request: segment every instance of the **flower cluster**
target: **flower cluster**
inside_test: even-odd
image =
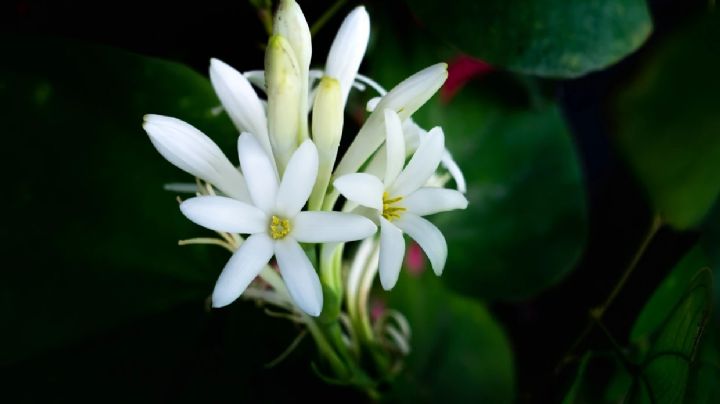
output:
[[[404,233],[414,239],[425,252],[436,275],[442,274],[448,249],[441,231],[421,216],[466,207],[463,176],[445,148],[442,128],[425,131],[410,118],[440,87],[447,77],[446,64],[433,65],[413,75],[388,92],[358,71],[369,39],[369,16],[363,7],[355,8],[344,21],[332,45],[323,70],[311,70],[311,33],[299,6],[293,0],[282,0],[279,6],[266,52],[264,71],[241,73],[217,59],[210,60],[210,79],[223,107],[239,131],[238,144],[239,167],[232,163],[211,139],[187,123],[171,117],[147,114],[144,127],[156,149],[170,162],[198,179],[193,191],[197,195],[180,203],[181,212],[194,223],[217,232],[221,238],[187,240],[220,244],[234,252],[217,281],[211,300],[214,307],[226,306],[242,295],[287,310],[294,320],[307,324],[316,338],[324,338],[311,318],[325,312],[340,313],[341,297],[345,295],[347,312],[334,315],[338,322],[349,316],[344,342],[351,345],[360,340],[373,340],[373,332],[368,330],[367,296],[375,274],[379,272],[381,285],[388,290],[395,286],[405,253]],[[369,86],[380,94],[367,104],[370,113],[343,156],[337,156],[343,130],[345,106],[351,89],[365,90]],[[364,239],[348,266],[343,266],[343,244]],[[441,187],[452,177],[459,190]],[[326,306],[328,293],[334,295],[331,308]],[[252,87],[265,91],[264,101]],[[437,174],[441,163],[448,174]],[[278,271],[269,265],[274,256]],[[395,340],[398,347],[407,341]]]

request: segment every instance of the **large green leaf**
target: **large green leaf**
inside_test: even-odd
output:
[[[705,334],[698,349],[696,367],[692,369],[691,380],[687,397],[687,402],[708,403],[720,402],[720,384],[716,382],[720,379],[720,203],[716,202],[715,206],[705,221],[700,244],[709,264],[713,274],[713,312]]]
[[[436,216],[435,221],[444,232],[451,249],[444,279],[459,290],[488,298],[521,299],[534,295],[557,282],[572,269],[584,246],[586,227],[586,208],[578,162],[563,119],[557,108],[552,105],[535,108],[510,108],[494,103],[492,94],[484,93],[482,88],[466,88],[447,106],[436,104],[419,121],[429,125],[442,125],[448,136],[447,144],[467,176],[469,205],[466,211]]]
[[[720,335],[718,322],[708,328],[698,348],[696,361],[691,371],[688,381],[688,386],[684,402],[700,404],[708,404],[720,402],[720,385],[717,380],[720,380]]]
[[[702,228],[702,236],[700,240],[700,244],[707,257],[708,266],[712,269],[714,283],[713,287],[715,304],[714,308],[713,317],[715,324],[717,324],[720,331],[720,201],[718,201],[713,209],[708,216]],[[719,331],[718,337],[720,337]]]
[[[432,273],[426,272],[419,278],[410,277],[404,270],[398,284],[389,295],[389,307],[400,311],[406,316],[412,329],[411,352],[406,362],[406,367],[400,375],[388,397],[390,401],[413,402],[481,402],[508,403],[513,401],[515,381],[511,348],[502,330],[484,306],[473,300],[455,294],[445,289],[442,284]]]
[[[551,77],[575,77],[613,64],[639,47],[652,31],[651,19],[644,0],[589,0],[577,1],[555,0],[519,0],[511,1],[499,0],[442,2],[427,0],[406,0],[428,28],[465,52],[499,66],[518,72]]]
[[[211,110],[219,104],[207,79],[184,66],[99,47],[59,41],[9,37],[0,40],[3,62],[0,68],[0,118],[3,122],[1,170],[7,174],[4,224],[0,236],[5,262],[0,271],[0,293],[3,328],[0,345],[0,361],[11,361],[123,323],[135,316],[149,315],[191,299],[202,305],[227,254],[204,247],[178,247],[176,240],[201,235],[202,231],[183,218],[178,209],[175,194],[162,191],[163,183],[192,179],[169,164],[153,148],[141,127],[145,113],[167,114],[189,121],[225,145],[233,145],[235,133],[227,118],[214,116]]]
[[[658,403],[705,402],[714,402],[710,397],[718,397],[720,391],[714,381],[719,373],[717,342],[712,326],[708,336],[705,332],[711,308],[712,277],[706,265],[707,257],[701,247],[695,247],[681,261],[656,290],[637,318],[630,335],[632,349],[615,348],[614,353],[588,352],[580,363],[576,377],[565,398],[565,403],[602,402]]]
[[[476,297],[510,299],[522,299],[536,294],[557,282],[573,268],[584,247],[587,223],[585,197],[578,159],[565,122],[556,105],[551,102],[531,103],[528,92],[516,78],[501,74],[494,74],[479,82],[471,83],[459,92],[448,104],[435,97],[413,117],[424,127],[442,126],[446,137],[446,144],[467,178],[469,206],[467,210],[439,214],[432,219],[442,230],[448,241],[449,255],[443,280],[454,288]],[[377,45],[372,51],[372,76],[386,86],[392,86],[415,70],[448,58],[449,53],[431,40],[414,32],[393,32],[385,28],[376,35]],[[423,48],[412,47],[412,43],[421,43]]]
[[[640,347],[643,352],[649,350],[654,336],[667,320],[669,313],[673,312],[675,306],[682,298],[693,279],[701,268],[707,267],[708,258],[701,248],[695,247],[679,262],[668,276],[658,287],[639,315],[634,324],[630,336],[630,341]],[[707,287],[712,285],[704,285]]]
[[[639,349],[640,377],[636,378],[634,387],[631,391],[631,402],[684,403],[686,395],[693,394],[704,385],[693,385],[695,382],[691,375],[698,371],[698,361],[696,354],[709,317],[712,303],[712,277],[708,268],[701,269],[704,256],[700,248],[694,248],[678,265],[660,286],[643,309],[635,324],[631,333],[631,339]]]
[[[720,17],[715,14],[700,21],[695,21],[657,46],[653,51],[635,79],[622,89],[616,102],[617,140],[631,166],[644,185],[655,208],[668,223],[680,229],[696,226],[712,206],[720,191],[720,135],[720,104],[716,95],[720,93],[720,80],[716,79],[720,67]]]

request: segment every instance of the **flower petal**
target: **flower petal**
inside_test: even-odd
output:
[[[230,198],[218,196],[201,196],[188,199],[181,204],[180,208],[182,212],[188,219],[197,224],[206,228],[216,231],[238,233],[244,234],[253,233],[264,232],[268,225],[268,219],[264,212],[253,206]]]
[[[240,164],[245,177],[249,193],[254,205],[268,213],[274,208],[278,184],[277,177],[270,157],[258,142],[254,136],[248,133],[242,133],[238,140],[238,151],[240,160]]]
[[[384,140],[383,133],[384,109],[390,109],[396,111],[402,120],[406,119],[425,103],[442,85],[447,77],[447,64],[440,63],[424,69],[403,81],[385,95],[363,125],[338,165],[335,172],[336,177],[346,174],[356,172],[370,156],[374,153]]]
[[[403,165],[408,155],[412,155],[417,148],[419,143],[419,137],[422,132],[423,136],[427,133],[415,123],[411,118],[407,118],[402,124],[402,130],[404,141],[404,148],[405,154],[402,159]],[[387,141],[386,144],[382,145],[372,157],[363,169],[363,172],[377,176],[379,178],[385,175],[387,163]],[[385,184],[391,184],[386,179]]]
[[[381,284],[385,290],[389,290],[394,287],[398,279],[405,251],[405,242],[402,230],[381,216],[380,221],[380,241],[379,264],[379,273]]]
[[[152,114],[145,116],[143,126],[155,148],[171,163],[181,169],[212,184],[226,194],[241,201],[249,201],[249,196],[243,177],[212,140],[194,127],[176,118]]]
[[[447,257],[447,244],[444,237],[438,228],[427,220],[411,213],[405,212],[400,218],[395,220],[394,224],[416,241],[425,252],[429,259],[434,272],[438,276],[442,274]]]
[[[412,118],[407,118],[403,123],[403,131],[405,138],[406,156],[414,153],[417,149],[420,143],[420,139],[426,137],[428,132],[418,125]]]
[[[286,286],[293,300],[298,307],[311,316],[317,316],[321,313],[323,304],[323,298],[321,285],[317,274],[308,258],[298,243],[290,237],[283,238],[285,239],[275,241],[275,253],[279,269]]]
[[[253,70],[249,71],[243,72],[243,76],[253,85],[261,90],[266,91],[265,74],[264,70]]]
[[[464,194],[467,190],[467,187],[465,179],[463,174],[460,168],[457,164],[448,150],[446,149],[443,154],[442,160],[441,161],[442,165],[446,168],[454,180],[458,191]]]
[[[466,197],[460,192],[452,189],[424,187],[417,190],[402,200],[402,204],[409,212],[419,216],[424,216],[446,211],[458,209],[465,209],[468,204]]]
[[[383,199],[384,186],[382,182],[376,177],[372,175],[364,173],[355,173],[346,175],[336,179],[333,184],[336,189],[346,198],[361,205],[382,211],[383,205],[382,197]]]
[[[387,150],[386,145],[382,145],[377,151],[365,166],[363,169],[363,172],[380,178],[385,176],[387,163]]]
[[[303,211],[297,214],[293,223],[291,233],[296,240],[307,243],[342,242],[359,240],[368,237],[376,232],[377,227],[372,221],[365,217],[356,214],[336,212]]]
[[[397,113],[391,110],[385,110],[385,128],[387,136],[386,143],[386,157],[387,159],[384,184],[392,184],[404,167],[405,161],[405,142],[402,127],[402,123]]]
[[[398,176],[394,184],[389,187],[389,193],[393,195],[408,195],[425,184],[432,175],[437,169],[444,152],[444,135],[441,128],[437,127],[432,129],[422,141],[420,145],[403,171]]]
[[[416,73],[404,80],[389,91],[383,98],[377,108],[381,110],[388,109],[396,110],[402,121],[412,115],[434,95],[443,84],[447,78],[448,74],[447,69],[447,64],[443,63],[437,63],[426,68]]]
[[[306,139],[293,154],[289,161],[279,188],[277,195],[276,208],[280,214],[289,217],[293,217],[303,208],[309,197],[315,183],[318,171],[318,152],[312,141]]]
[[[269,261],[273,254],[273,241],[267,234],[261,233],[249,237],[232,256],[225,266],[221,274],[216,283],[212,296],[212,305],[217,308],[225,306],[233,302],[244,292],[247,287],[255,278]]]
[[[255,135],[267,152],[272,153],[267,128],[267,120],[263,105],[247,79],[238,71],[220,60],[212,58],[210,65],[210,79],[217,95],[231,119],[240,132],[249,132]]]
[[[382,97],[374,97],[367,102],[366,106],[366,110],[369,112],[373,112],[376,108],[380,101],[381,101]]]
[[[326,64],[326,74],[331,77],[337,79],[340,83],[342,91],[342,104],[344,105],[356,76],[368,44],[370,29],[370,23],[369,16],[364,7],[360,6],[355,8],[344,20],[331,46]]]

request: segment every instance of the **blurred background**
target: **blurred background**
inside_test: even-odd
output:
[[[720,402],[720,317],[717,310],[720,258],[720,100],[720,20],[713,0],[618,0],[571,2],[559,0],[407,1],[298,1],[313,30],[313,67],[321,67],[342,18],[356,5],[366,5],[372,22],[371,41],[361,71],[388,89],[421,68],[442,60],[449,64],[449,79],[439,93],[414,116],[423,127],[443,126],[449,148],[467,176],[469,209],[432,218],[448,238],[450,260],[440,280],[418,262],[390,294],[378,293],[373,304],[401,309],[413,326],[412,352],[398,381],[383,388],[387,401],[517,402]],[[176,116],[202,129],[232,157],[237,134],[228,117],[211,113],[219,104],[206,77],[210,57],[219,58],[242,71],[262,68],[269,4],[264,1],[146,3],[26,0],[6,2],[0,7],[0,111],[5,218],[0,225],[0,392],[5,402],[112,401],[292,402],[302,397],[368,402],[361,392],[323,382],[310,366],[318,358],[309,338],[281,363],[267,368],[301,330],[244,300],[220,310],[208,310],[207,298],[228,254],[218,247],[176,245],[178,240],[206,234],[180,215],[174,193],[163,190],[163,184],[189,180],[156,153],[141,128],[144,113]],[[357,130],[370,94],[359,92],[350,97],[344,143]]]

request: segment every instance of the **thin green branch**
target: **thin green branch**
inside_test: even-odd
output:
[[[302,330],[299,334],[283,352],[277,357],[271,361],[265,364],[265,368],[271,368],[279,364],[285,359],[298,347],[300,343],[307,334],[307,330]]]
[[[587,323],[583,330],[563,356],[557,365],[555,370],[558,374],[564,367],[577,359],[575,352],[588,336],[594,328],[596,324],[602,324],[602,319],[607,310],[611,305],[622,290],[639,263],[641,259],[663,223],[660,215],[655,215],[652,220],[650,227],[628,265],[606,299],[598,306],[594,307],[589,310]]]
[[[332,18],[346,2],[348,0],[337,0],[332,6],[325,11],[321,17],[317,19],[310,29],[312,37],[326,24],[328,20]]]
[[[662,225],[662,221],[659,215],[655,215],[651,224],[651,226],[644,238],[640,246],[633,257],[630,263],[622,275],[620,279],[602,305],[597,308],[599,311],[599,315],[601,318],[623,288],[630,276],[634,271],[652,240]]]
[[[182,246],[196,244],[218,245],[226,249],[230,252],[234,252],[233,247],[226,242],[220,239],[215,238],[211,238],[199,237],[201,238],[196,238],[181,240],[178,241],[178,245]]]

